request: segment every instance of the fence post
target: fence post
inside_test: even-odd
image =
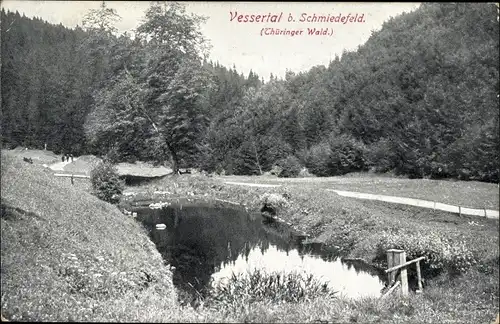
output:
[[[457,206],[459,207],[459,217],[461,217],[462,216],[461,211],[461,206]]]
[[[408,284],[407,269],[408,268],[405,267],[401,268],[401,272],[400,276],[401,282],[402,295],[407,297],[409,292],[408,288]],[[394,257],[399,259],[398,264],[402,264],[406,263],[406,252],[402,250],[398,251]]]
[[[388,268],[392,268],[392,267],[397,265],[396,263],[395,265],[394,255],[395,251],[400,251],[395,249],[394,249],[391,249],[387,250],[387,260]],[[391,286],[395,279],[395,271],[388,273],[388,278],[389,286]]]
[[[406,263],[406,252],[403,250],[393,249],[387,250],[387,255],[388,269],[398,265]],[[401,290],[403,296],[408,296],[408,282],[407,271],[406,267],[402,267],[400,276],[401,284]],[[396,276],[396,271],[391,271],[393,272],[388,273],[389,285],[393,285],[392,284]]]
[[[421,272],[420,265],[420,261],[417,261],[416,264],[417,275],[418,283],[418,290],[415,292],[420,293],[421,293],[423,289],[422,285]]]

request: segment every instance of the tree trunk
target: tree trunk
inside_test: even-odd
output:
[[[257,167],[258,167],[260,175],[262,175],[263,174],[259,159],[257,150],[256,148],[255,141],[252,141],[255,157]]]
[[[168,144],[168,148],[170,152],[172,162],[172,166],[173,174],[179,174],[179,168],[178,157],[176,151],[169,145]]]

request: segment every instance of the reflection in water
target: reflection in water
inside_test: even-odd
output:
[[[287,252],[280,249],[276,246],[270,245],[264,252],[257,246],[244,255],[240,255],[236,260],[229,262],[222,262],[217,272],[212,275],[213,280],[212,284],[224,283],[233,274],[242,274],[251,273],[254,269],[262,270],[269,273],[273,272],[290,273],[290,272],[301,273],[305,275],[312,274],[323,283],[327,283],[332,290],[337,291],[339,295],[352,298],[371,296],[375,297],[380,296],[380,292],[384,285],[383,281],[378,277],[362,271],[356,271],[351,264],[344,264],[339,258],[326,261],[319,256],[299,254],[298,250],[294,249]]]
[[[205,295],[211,281],[215,283],[234,272],[239,273],[256,268],[266,271],[294,271],[312,274],[329,284],[332,289],[348,297],[379,295],[384,285],[384,276],[371,267],[361,263],[346,263],[335,257],[334,251],[329,251],[321,244],[301,244],[295,236],[284,226],[273,224],[263,224],[263,217],[259,213],[249,214],[245,210],[216,203],[200,202],[195,204],[191,202],[179,202],[162,209],[137,208],[138,218],[149,232],[152,239],[165,261],[176,268],[173,274],[174,285],[183,291]],[[166,224],[166,230],[156,230],[156,224]]]

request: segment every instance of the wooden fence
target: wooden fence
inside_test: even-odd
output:
[[[73,186],[74,182],[74,178],[86,178],[90,179],[90,176],[84,175],[65,174],[57,174],[57,173],[53,175],[57,177],[70,177],[71,179],[71,183]]]
[[[388,274],[388,280],[390,289],[381,297],[384,298],[393,292],[397,287],[401,286],[401,292],[404,297],[408,296],[409,292],[408,282],[407,267],[413,264],[416,264],[418,287],[417,293],[421,293],[423,289],[422,282],[421,272],[420,267],[420,262],[426,258],[424,257],[420,257],[410,261],[406,261],[406,252],[403,250],[391,249],[387,251],[387,257],[388,269],[384,272]],[[397,275],[399,269],[399,277]],[[395,281],[397,277],[399,280]]]

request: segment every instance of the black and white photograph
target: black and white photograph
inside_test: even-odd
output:
[[[500,324],[499,192],[500,149],[499,2],[284,2],[218,1],[53,1],[2,0],[0,23],[1,262],[1,322],[349,323],[463,323]]]

